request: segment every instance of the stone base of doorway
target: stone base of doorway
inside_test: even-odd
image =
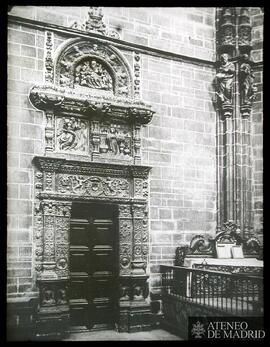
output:
[[[77,327],[72,330],[69,337],[63,338],[62,341],[160,341],[173,341],[171,340],[180,341],[184,339],[168,331],[161,329],[155,329],[148,331],[143,331],[130,333],[124,332],[118,332],[115,330],[91,331],[84,327]]]

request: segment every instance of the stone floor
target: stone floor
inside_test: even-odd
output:
[[[91,331],[91,332],[86,329],[78,329],[78,331],[73,331],[69,337],[63,339],[62,341],[129,341],[143,341],[147,340],[150,341],[156,341],[161,340],[165,341],[172,340],[179,340],[177,341],[184,340],[179,337],[167,331],[160,329],[155,329],[151,331],[130,333],[118,333],[117,331],[113,330],[95,331]]]

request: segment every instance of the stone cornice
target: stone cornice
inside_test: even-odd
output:
[[[36,85],[31,88],[29,96],[31,102],[37,109],[46,110],[68,112],[76,112],[81,114],[96,113],[94,114],[108,115],[114,119],[123,119],[127,121],[133,121],[142,124],[146,124],[150,122],[155,112],[151,110],[151,106],[146,104],[142,101],[112,96],[112,95],[102,96],[90,94],[85,94],[70,88],[57,87],[51,84],[45,84],[43,85]]]
[[[145,199],[143,198],[133,198],[131,197],[127,198],[121,197],[117,197],[99,196],[95,197],[72,194],[64,194],[53,192],[42,192],[38,193],[37,198],[41,200],[50,200],[69,202],[75,201],[82,202],[80,201],[88,202],[92,202],[96,203],[101,202],[106,202],[126,204],[139,204],[144,206],[145,204]]]
[[[80,174],[95,175],[117,177],[145,178],[147,178],[150,171],[151,167],[147,166],[137,165],[123,165],[102,163],[77,161],[73,160],[69,160],[51,157],[46,157],[36,156],[33,160],[34,164],[42,171],[48,171],[74,174]]]

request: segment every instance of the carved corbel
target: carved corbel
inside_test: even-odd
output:
[[[252,68],[252,63],[249,59],[249,57],[247,54],[243,54],[240,58],[239,80],[240,94],[240,110],[243,117],[249,117],[251,113],[252,105],[255,98],[255,94],[257,90],[257,88],[254,84],[254,74]]]

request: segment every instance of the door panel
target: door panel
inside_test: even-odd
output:
[[[97,325],[108,325],[113,324],[116,318],[117,306],[116,294],[117,282],[116,276],[117,274],[116,247],[116,230],[113,209],[107,206],[97,206],[89,205],[88,208],[82,208],[78,205],[73,207],[72,211],[70,243],[70,272],[71,277],[70,294],[71,320],[72,325],[85,325],[89,327]]]

